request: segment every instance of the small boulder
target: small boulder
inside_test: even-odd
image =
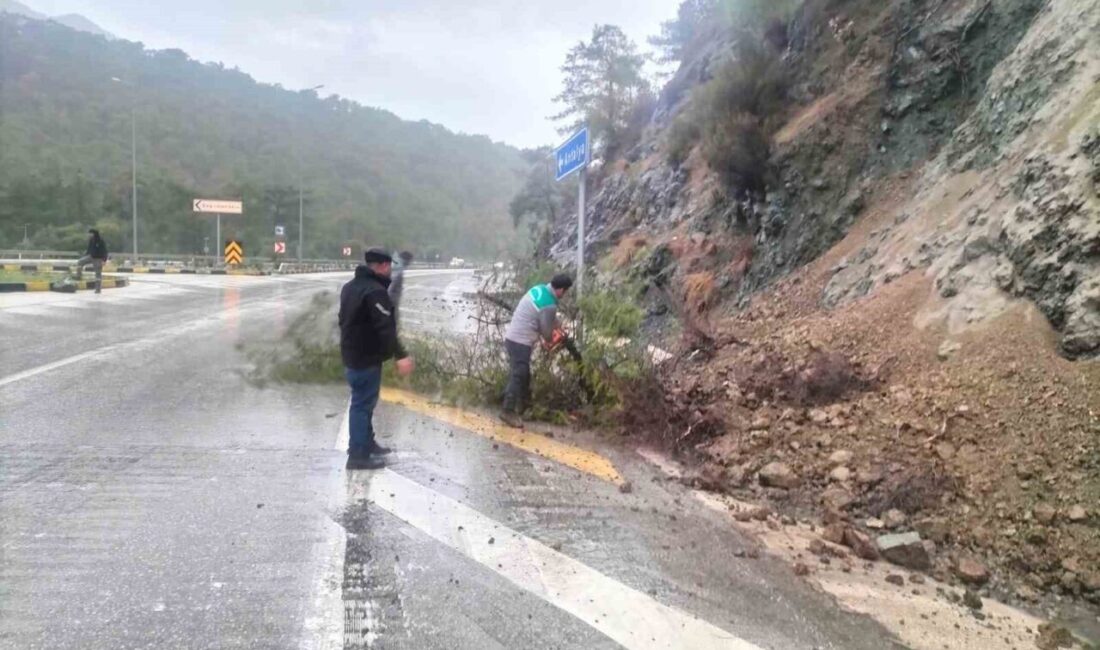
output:
[[[881,555],[894,564],[915,570],[928,570],[932,565],[927,551],[918,533],[914,532],[884,535],[876,540],[877,549]]]
[[[955,564],[955,572],[961,581],[967,584],[976,585],[981,585],[986,583],[990,577],[988,569],[983,564],[973,557],[967,556],[963,556],[958,558]]]
[[[886,527],[890,529],[894,529],[905,525],[907,521],[907,517],[904,512],[897,509],[891,509],[882,514],[882,519]]]
[[[1071,648],[1076,644],[1073,635],[1067,628],[1049,622],[1038,625],[1038,636],[1035,642],[1036,647],[1042,650],[1056,650],[1062,648]]]
[[[1068,509],[1066,516],[1069,521],[1078,523],[1087,520],[1088,514],[1084,507],[1080,505],[1074,505]]]
[[[868,518],[865,522],[866,527],[873,530],[880,530],[884,528],[885,524],[883,520],[877,518]]]
[[[845,527],[842,523],[834,523],[826,525],[823,529],[821,536],[826,541],[836,544],[843,544]]]
[[[815,424],[823,424],[829,421],[830,417],[828,413],[821,409],[811,409],[808,414],[808,419]]]
[[[800,481],[798,475],[786,464],[779,462],[773,462],[764,466],[759,472],[759,480],[761,484],[767,487],[774,487],[786,489],[797,487]]]
[[[875,545],[868,536],[851,527],[847,527],[844,531],[843,538],[843,544],[851,549],[856,556],[862,559],[869,560],[875,560],[879,559],[880,555]]]
[[[934,451],[939,458],[944,461],[949,461],[955,456],[956,452],[955,446],[948,442],[940,442],[935,445]]]
[[[903,576],[896,574],[890,574],[885,577],[885,582],[899,586],[903,586],[905,583]]]
[[[835,466],[846,465],[850,463],[854,455],[850,451],[841,449],[833,452],[829,457],[829,461],[830,465]]]
[[[983,606],[980,596],[975,592],[967,588],[962,598],[962,603],[969,608],[973,610],[981,610]]]
[[[830,479],[837,482],[847,482],[851,477],[851,470],[847,467],[842,465],[834,468],[829,475]]]
[[[749,430],[754,431],[767,430],[771,424],[770,419],[764,415],[760,415],[755,418],[750,425]]]
[[[1048,503],[1038,503],[1032,510],[1032,515],[1039,524],[1046,525],[1052,524],[1056,516],[1057,512],[1054,506]]]
[[[830,510],[842,511],[849,507],[855,501],[855,497],[845,488],[839,485],[833,485],[822,494],[821,501]]]

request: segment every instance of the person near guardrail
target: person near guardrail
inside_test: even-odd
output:
[[[85,254],[76,261],[76,280],[82,279],[83,270],[86,265],[91,264],[94,270],[96,281],[95,294],[101,293],[102,283],[102,269],[108,258],[108,252],[106,244],[97,229],[93,228],[88,230],[89,238]]]
[[[525,294],[513,311],[512,318],[505,332],[505,346],[509,361],[510,371],[503,402],[503,409],[500,416],[502,421],[511,426],[523,428],[522,414],[529,398],[530,386],[530,368],[533,346],[541,339],[548,349],[561,344],[565,337],[557,321],[557,303],[572,286],[572,278],[566,274],[558,274],[553,277],[550,283],[536,285]]]
[[[382,377],[382,363],[395,357],[398,375],[406,376],[413,371],[413,359],[406,353],[399,339],[394,307],[387,290],[391,283],[392,257],[384,248],[369,248],[364,255],[365,264],[356,268],[354,278],[342,287],[339,310],[340,344],[346,379],[351,389],[348,421],[349,425],[349,440],[347,469],[378,469],[384,466],[381,456],[391,452],[376,441],[372,422],[373,412],[379,400]]]

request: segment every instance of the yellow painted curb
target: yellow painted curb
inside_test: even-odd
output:
[[[50,291],[50,281],[30,281],[25,283],[26,291]]]
[[[381,391],[381,399],[438,420],[464,429],[481,436],[509,445],[526,452],[535,454],[578,470],[617,485],[622,485],[625,481],[614,467],[610,460],[592,451],[573,446],[537,433],[509,427],[488,416],[434,403],[419,395],[399,389],[383,387]]]
[[[21,271],[21,265],[17,264],[4,264],[3,269],[7,271]]]

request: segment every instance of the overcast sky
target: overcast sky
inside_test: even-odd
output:
[[[252,75],[256,79],[294,89],[324,84],[323,94],[332,93],[392,111],[405,119],[427,119],[457,131],[484,134],[520,147],[554,143],[560,138],[546,117],[557,111],[552,99],[560,87],[560,67],[570,46],[589,37],[595,23],[616,23],[642,47],[647,36],[658,32],[660,22],[674,16],[679,0],[311,0],[28,0],[24,3],[45,14],[80,13],[119,37],[140,41],[155,49],[178,47],[200,61],[218,61]]]

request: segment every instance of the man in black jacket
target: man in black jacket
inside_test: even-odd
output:
[[[398,373],[403,376],[413,372],[413,359],[407,355],[398,338],[394,306],[388,294],[392,261],[391,255],[382,248],[371,248],[365,252],[365,264],[357,267],[354,278],[343,286],[341,293],[339,319],[341,334],[341,351],[346,377],[352,392],[349,414],[349,428],[348,469],[377,469],[385,465],[379,457],[391,451],[375,442],[372,420],[373,412],[378,402],[382,376],[382,363],[394,357]]]
[[[98,230],[93,228],[88,230],[89,238],[85,255],[78,259],[77,266],[76,279],[81,280],[84,266],[90,263],[93,265],[96,281],[96,286],[95,293],[101,293],[102,281],[102,269],[108,257],[107,247]]]

